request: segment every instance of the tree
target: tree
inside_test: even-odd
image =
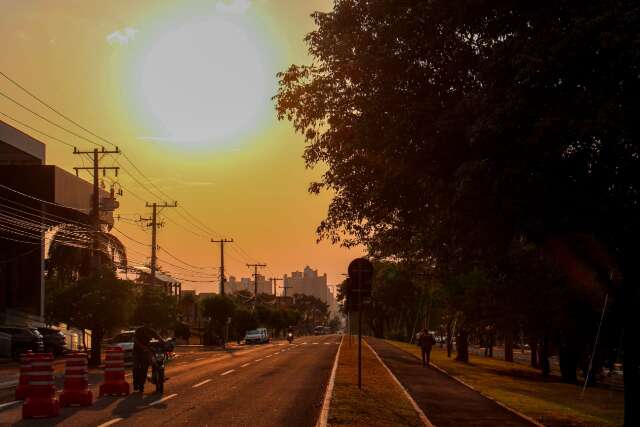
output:
[[[375,256],[419,260],[434,265],[443,277],[454,277],[479,267],[493,276],[514,241],[521,239],[538,247],[565,273],[571,273],[571,266],[559,262],[558,245],[571,250],[571,259],[587,265],[600,289],[619,299],[624,313],[625,424],[640,424],[632,399],[640,390],[640,327],[633,314],[640,301],[634,249],[640,233],[640,205],[636,173],[640,165],[637,113],[638,68],[636,28],[640,25],[640,5],[632,0],[562,1],[537,3],[515,1],[466,3],[441,0],[425,2],[337,0],[331,12],[313,14],[318,28],[306,37],[314,65],[292,66],[280,75],[280,89],[276,97],[278,118],[290,120],[308,142],[304,156],[308,166],[327,164],[322,180],[309,186],[314,194],[326,188],[334,194],[326,219],[319,225],[319,236],[348,245],[365,244]]]
[[[143,286],[137,293],[134,312],[132,322],[137,325],[146,325],[160,331],[167,331],[175,326],[177,319],[177,303],[175,297],[165,293],[162,289],[150,286]]]
[[[209,342],[213,342],[215,338],[214,334],[220,339],[225,336],[225,329],[227,324],[227,320],[233,316],[236,307],[232,299],[225,295],[216,295],[205,298],[201,303],[201,312],[203,317],[209,318],[207,334]]]
[[[232,319],[232,323],[233,329],[235,333],[236,339],[238,343],[242,340],[245,335],[247,330],[251,330],[258,327],[258,322],[254,313],[250,310],[246,308],[241,306],[237,306],[233,314]]]
[[[108,332],[126,325],[132,313],[134,304],[133,284],[129,281],[118,279],[110,268],[104,268],[99,272],[73,283],[65,283],[52,295],[50,316],[52,320],[63,322],[79,328],[91,330],[91,364],[95,366],[100,365],[102,340]]]

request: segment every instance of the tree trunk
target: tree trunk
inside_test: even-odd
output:
[[[456,347],[457,353],[456,360],[463,362],[468,363],[469,359],[468,348],[468,334],[465,328],[460,328],[457,339]]]
[[[622,273],[625,274],[622,285],[623,317],[623,343],[624,395],[624,426],[640,426],[640,408],[637,400],[640,393],[640,323],[638,319],[637,310],[640,305],[640,293],[639,280],[636,260],[629,259]]]
[[[537,354],[538,346],[536,337],[530,336],[528,342],[529,340],[530,354],[530,363],[531,367],[536,368],[538,368],[538,359]]]
[[[504,329],[504,360],[508,362],[513,362],[513,330],[511,326],[507,325]]]
[[[92,349],[91,347],[90,362],[89,360],[90,365],[96,367],[100,365],[101,361],[101,347],[103,335],[103,332],[98,330],[92,329],[91,342]]]
[[[542,376],[544,377],[548,376],[550,372],[549,355],[549,339],[546,333],[543,338],[542,345],[540,351],[539,360]]]
[[[574,384],[577,383],[577,370],[579,362],[579,358],[578,353],[569,342],[560,346],[558,352],[561,376],[563,382]]]
[[[447,328],[446,346],[447,350],[447,357],[450,358],[452,353],[452,333],[453,335],[452,326],[452,321],[449,321]]]

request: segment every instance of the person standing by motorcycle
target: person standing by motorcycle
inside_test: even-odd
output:
[[[153,329],[146,326],[141,326],[135,330],[134,336],[133,359],[134,357],[133,380],[134,390],[139,390],[142,394],[146,382],[149,365],[151,364],[152,350],[150,346],[150,340],[155,339],[159,342],[164,344],[164,339],[157,333]]]

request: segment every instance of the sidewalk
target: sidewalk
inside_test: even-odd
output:
[[[451,426],[524,426],[531,427],[533,424],[510,412],[491,400],[468,388],[434,368],[423,368],[420,361],[415,357],[381,340],[367,337],[367,341],[406,389],[431,422],[438,427]]]

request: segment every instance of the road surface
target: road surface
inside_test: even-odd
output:
[[[125,398],[105,397],[97,399],[92,406],[83,408],[64,408],[59,417],[37,420],[21,420],[21,408],[19,404],[0,409],[0,425],[33,426],[157,426],[161,425],[216,426],[315,426],[339,342],[339,336],[299,337],[291,346],[286,342],[274,343],[229,353],[208,353],[202,352],[182,353],[168,366],[167,375],[171,378],[165,385],[164,395],[156,395],[148,383],[144,395],[136,392]],[[97,395],[97,384],[93,391]]]

